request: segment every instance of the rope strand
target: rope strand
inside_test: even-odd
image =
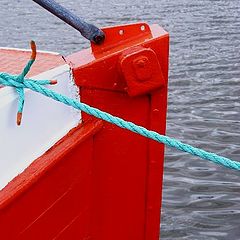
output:
[[[17,119],[17,124],[20,125],[21,121],[25,95],[24,94],[24,88],[27,88],[53,99],[54,100],[73,107],[86,113],[93,116],[118,126],[119,127],[125,129],[166,145],[188,153],[192,155],[197,156],[203,159],[208,160],[231,169],[240,171],[240,162],[234,161],[228,158],[220,156],[214,153],[208,152],[206,151],[181,142],[175,139],[158,133],[137,125],[133,123],[112,115],[108,113],[80,102],[76,100],[63,95],[57,93],[52,90],[46,88],[44,85],[51,84],[55,84],[58,82],[55,80],[38,80],[38,81],[26,78],[25,77],[30,70],[35,60],[36,56],[36,47],[35,42],[31,41],[32,56],[21,74],[17,76],[6,73],[0,72],[0,84],[7,86],[14,87],[18,93],[19,97],[19,105]]]
[[[17,81],[18,76],[14,76],[6,73],[0,73],[0,84],[17,88],[27,88],[44,95],[57,101],[73,107],[84,112],[103,120],[111,123],[120,127],[141,135],[148,138],[185,152],[189,153],[192,155],[208,160],[226,167],[240,171],[240,162],[234,161],[228,158],[220,156],[214,153],[208,152],[206,151],[181,142],[175,139],[165,136],[153,131],[147,129],[143,127],[127,121],[95,108],[63,95],[57,93],[52,90],[48,89],[40,84],[36,81],[31,79],[26,79],[22,82]]]

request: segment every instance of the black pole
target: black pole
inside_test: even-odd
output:
[[[65,8],[53,0],[32,0],[35,2],[68,24],[77,30],[86,38],[92,42],[96,44],[100,44],[104,41],[105,37],[105,35],[103,31],[95,26],[86,22],[82,19],[75,15]]]

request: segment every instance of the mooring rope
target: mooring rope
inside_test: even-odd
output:
[[[75,100],[68,97],[55,92],[42,85],[54,83],[52,81],[44,80],[34,80],[23,77],[27,74],[31,67],[33,59],[31,59],[25,68],[23,75],[18,76],[13,75],[6,73],[0,73],[0,84],[6,86],[15,87],[17,90],[21,99],[20,104],[20,110],[22,110],[24,99],[24,94],[22,94],[25,87],[60,102],[73,107],[86,113],[98,118],[106,121],[124,129],[128,130],[141,135],[148,138],[185,152],[189,153],[192,155],[208,160],[226,167],[231,169],[240,170],[240,162],[234,161],[228,158],[220,156],[214,153],[208,152],[206,151],[181,142],[175,139],[158,133],[137,125],[133,123],[112,115],[108,113]],[[19,82],[19,76],[22,79]]]

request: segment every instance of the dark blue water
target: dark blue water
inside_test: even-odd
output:
[[[158,23],[170,32],[171,38],[168,121],[167,128],[167,134],[183,141],[230,158],[240,161],[240,0],[234,0],[140,0],[78,0],[58,0],[64,5],[80,15],[100,26],[112,25],[140,21],[145,21],[149,23]],[[164,187],[161,232],[161,239],[218,240],[228,239],[235,240],[240,240],[240,173],[230,170],[171,149],[167,149],[165,161]],[[41,49],[59,52],[63,54],[68,54],[86,47],[88,43],[80,37],[78,33],[51,15],[41,9],[30,0],[0,0],[0,25],[1,29],[0,46],[19,47],[28,48],[29,39],[35,39]]]

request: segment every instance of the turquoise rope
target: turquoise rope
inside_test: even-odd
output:
[[[24,83],[25,79],[26,80],[25,76],[26,76],[35,60],[33,59],[31,59],[26,66],[23,71],[20,75],[10,75],[6,73],[0,73],[0,77],[4,79],[6,79],[10,76],[13,80],[20,83]],[[18,112],[22,114],[25,100],[24,87],[16,87],[16,91],[17,91],[19,97],[18,100]],[[26,79],[38,85],[47,85],[52,84],[50,80],[38,80]],[[1,81],[1,79],[0,78],[0,83],[4,85]]]
[[[36,59],[31,59],[31,61],[30,59],[20,75],[15,79],[21,83],[25,82],[24,81],[24,79],[28,72],[30,71],[31,67],[33,64],[35,60]],[[18,112],[21,113],[23,112],[24,102],[25,97],[24,90],[23,88],[16,88],[16,90],[19,96],[18,101]]]
[[[143,127],[127,121],[95,108],[63,95],[57,93],[52,90],[43,87],[41,83],[50,83],[50,81],[44,80],[38,81],[30,79],[23,78],[23,81],[19,81],[19,76],[16,76],[5,73],[0,73],[0,84],[7,86],[14,87],[17,89],[22,89],[27,88],[51,98],[55,100],[70,106],[103,120],[118,126],[124,129],[126,129],[158,142],[177,149],[216,163],[231,169],[240,170],[240,162],[234,161],[228,158],[220,156],[214,153],[208,152],[203,150],[181,142],[175,139],[165,136],[153,131],[151,131]]]

